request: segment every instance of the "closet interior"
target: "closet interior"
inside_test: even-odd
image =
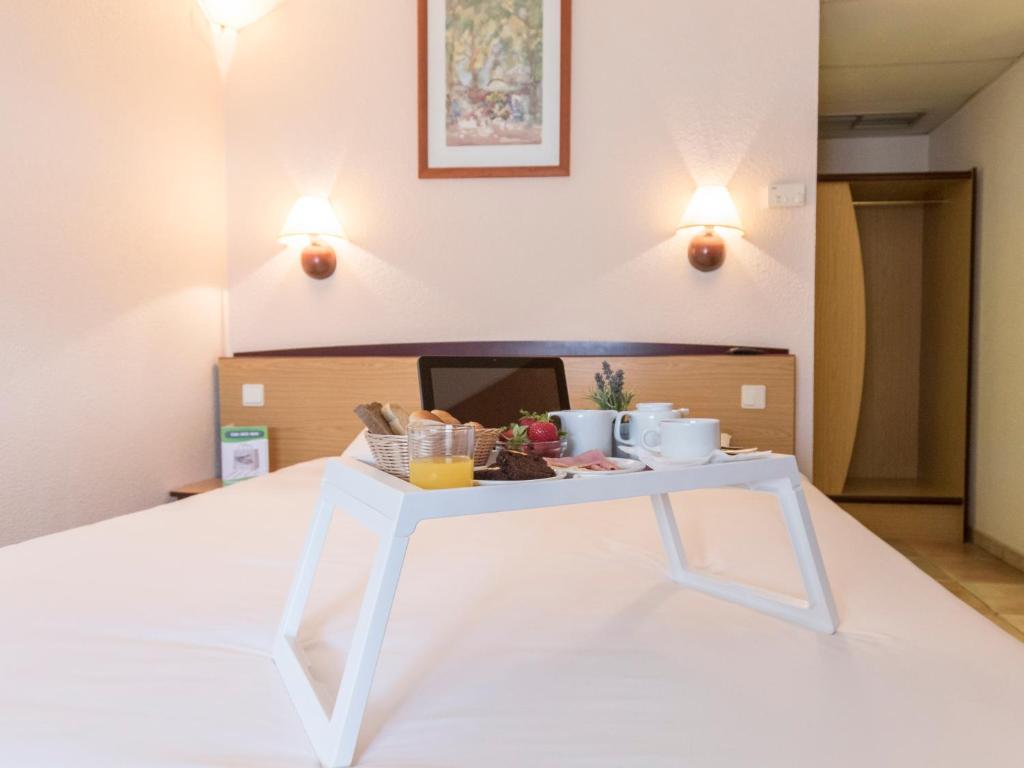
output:
[[[970,337],[972,289],[974,173],[830,176],[819,179],[816,266],[814,484],[882,536],[912,540],[961,541],[964,533],[969,427]]]

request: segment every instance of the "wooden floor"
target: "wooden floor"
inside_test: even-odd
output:
[[[973,544],[927,544],[892,541],[889,543],[955,595],[1009,633],[1024,642],[1024,572],[1014,568]]]

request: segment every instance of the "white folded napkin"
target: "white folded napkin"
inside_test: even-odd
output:
[[[764,451],[753,451],[736,454],[730,454],[721,450],[713,452],[708,463],[720,463],[762,459],[772,455],[772,451],[768,450]]]

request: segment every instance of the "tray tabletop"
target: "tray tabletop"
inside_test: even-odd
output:
[[[668,470],[653,470],[593,477],[572,477],[550,482],[510,482],[506,485],[475,486],[470,488],[426,490],[384,472],[370,463],[346,456],[328,461],[323,480],[325,490],[333,487],[363,502],[380,514],[391,519],[401,517],[410,531],[419,520],[595,502],[709,488],[741,486],[787,477],[797,485],[800,481],[796,461],[792,455],[775,454],[765,458],[707,464]]]

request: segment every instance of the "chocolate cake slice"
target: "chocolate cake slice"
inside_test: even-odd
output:
[[[536,455],[505,449],[498,454],[497,463],[505,476],[509,481],[540,479],[554,477],[555,473],[542,458]]]
[[[474,479],[488,481],[503,481],[508,480],[501,467],[494,465],[492,466],[476,468],[474,472]]]

